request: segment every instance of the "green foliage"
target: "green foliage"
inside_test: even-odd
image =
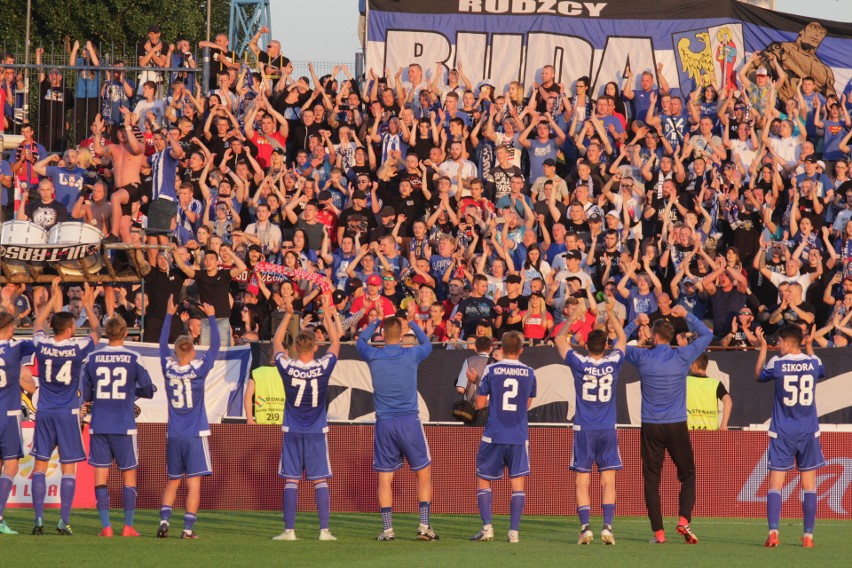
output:
[[[149,25],[156,24],[161,27],[163,42],[173,42],[178,36],[187,37],[194,44],[206,37],[206,0],[163,1],[156,0],[32,0],[31,47],[44,46],[47,51],[53,51],[49,45],[60,49],[65,35],[74,40],[91,40],[97,45],[126,46],[130,52],[135,44],[145,37]],[[9,51],[22,53],[25,38],[26,20],[26,0],[0,0],[0,45]],[[212,0],[211,34],[228,31],[230,0]]]

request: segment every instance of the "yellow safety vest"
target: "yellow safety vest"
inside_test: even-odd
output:
[[[687,376],[686,403],[688,418],[688,428],[696,430],[719,430],[719,416],[717,393],[718,386],[720,381],[716,379],[705,377]]]
[[[282,424],[283,420],[285,397],[283,382],[277,368],[273,366],[264,366],[256,369],[251,373],[255,384],[254,403],[254,413],[255,421],[259,424]]]

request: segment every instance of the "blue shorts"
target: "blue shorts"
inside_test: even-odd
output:
[[[185,475],[186,477],[207,476],[212,475],[212,467],[207,436],[203,437],[167,438],[167,471],[169,479],[180,479]]]
[[[136,434],[92,434],[90,440],[90,450],[88,463],[97,468],[110,468],[114,459],[120,472],[138,468],[138,451]]]
[[[0,460],[7,460],[20,459],[24,457],[21,424],[21,416],[19,411],[15,416],[0,416]]]
[[[325,433],[303,433],[289,432],[284,435],[280,465],[278,475],[286,479],[301,479],[302,471],[306,473],[306,480],[315,480],[331,478],[332,474],[328,450],[327,437]]]
[[[573,433],[572,459],[570,469],[577,472],[591,473],[593,464],[597,464],[598,471],[615,470],[621,470],[623,466],[620,454],[616,429],[594,430],[585,430],[575,427]]]
[[[528,441],[524,445],[492,443],[483,440],[480,444],[478,451],[476,463],[476,475],[480,478],[488,480],[497,480],[502,479],[505,467],[509,467],[509,474],[510,478],[529,476],[530,472],[529,449]]]
[[[431,463],[431,458],[425,434],[418,415],[405,415],[377,421],[375,428],[373,470],[380,472],[390,472],[395,471],[403,467],[403,457],[407,460],[412,471],[416,471],[428,467]]]
[[[80,462],[86,460],[78,413],[59,413],[39,412],[36,418],[32,456],[41,461],[49,461],[54,449],[58,446],[59,450],[60,463],[67,464]]]
[[[768,469],[776,471],[789,471],[796,465],[799,471],[806,471],[818,469],[825,465],[825,461],[818,436],[810,435],[798,438],[783,438],[775,437],[774,433],[770,432],[771,437],[768,452]]]

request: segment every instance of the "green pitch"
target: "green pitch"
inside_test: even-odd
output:
[[[0,535],[0,554],[7,558],[10,553],[32,566],[46,565],[79,566],[85,565],[146,566],[263,566],[268,565],[364,567],[419,567],[474,566],[484,568],[533,566],[537,567],[574,565],[679,567],[708,566],[847,566],[852,555],[851,521],[817,521],[814,549],[806,550],[799,546],[801,523],[791,519],[782,519],[780,548],[766,550],[762,545],[766,535],[765,521],[757,519],[697,519],[692,525],[701,542],[696,546],[687,546],[674,530],[674,519],[667,519],[668,544],[648,545],[651,534],[646,518],[616,518],[617,546],[604,546],[597,538],[601,521],[593,518],[596,540],[589,546],[576,546],[576,518],[524,517],[521,526],[521,543],[512,546],[504,541],[509,518],[495,517],[495,542],[475,543],[467,541],[480,527],[479,517],[463,515],[433,515],[433,525],[441,538],[438,542],[416,542],[416,515],[394,515],[396,542],[383,543],[374,541],[382,525],[378,514],[331,514],[331,528],[338,542],[317,542],[318,526],[315,514],[298,515],[296,530],[299,542],[274,542],[269,539],[283,530],[280,513],[201,511],[195,528],[200,537],[197,541],[181,541],[182,511],[176,510],[172,520],[172,536],[167,540],[155,539],[159,513],[147,510],[136,512],[136,527],[144,537],[99,539],[100,524],[95,510],[72,512],[73,537],[61,537],[54,532],[59,510],[48,510],[44,537],[30,537],[31,512],[7,509],[6,521],[22,535],[14,536]],[[122,527],[120,511],[113,511],[113,526],[117,533]]]

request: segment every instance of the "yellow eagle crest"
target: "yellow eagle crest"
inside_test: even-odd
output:
[[[693,52],[690,48],[690,41],[688,37],[681,38],[678,42],[677,47],[681,60],[682,70],[687,73],[689,77],[695,81],[697,87],[703,87],[711,84],[711,76],[714,72],[714,63],[710,43],[710,36],[708,32],[700,32],[695,35],[696,39],[703,44],[703,48],[697,52]]]

